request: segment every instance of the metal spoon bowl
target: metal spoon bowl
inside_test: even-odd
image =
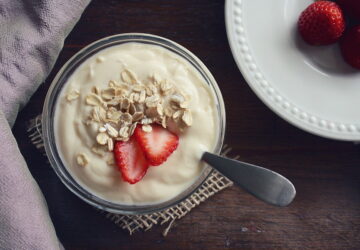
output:
[[[278,206],[287,206],[292,202],[296,194],[295,186],[285,177],[275,172],[268,169],[239,161],[230,159],[207,152],[202,155],[202,160],[204,161],[251,194],[260,199],[270,204]]]

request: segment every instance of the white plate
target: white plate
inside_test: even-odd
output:
[[[315,47],[305,44],[298,35],[296,26],[299,15],[313,0],[226,0],[226,27],[231,49],[236,62],[247,82],[260,99],[277,114],[292,124],[311,133],[330,138],[355,141],[360,140],[360,72],[353,69],[345,63],[342,59],[337,45],[321,47]]]

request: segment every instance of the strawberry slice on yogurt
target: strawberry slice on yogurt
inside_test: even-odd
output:
[[[167,159],[177,148],[179,144],[179,137],[175,134],[166,129],[161,126],[156,124],[152,124],[151,127],[152,128],[150,132],[146,132],[143,130],[141,124],[137,126],[134,132],[134,135],[138,142],[145,155],[147,160],[151,166],[156,166],[160,165],[167,160]]]
[[[119,141],[115,143],[114,149],[114,153],[115,161],[122,175],[123,180],[131,184],[135,184],[143,178],[146,173],[149,166],[147,161],[144,155],[135,138],[131,137],[128,141],[124,142],[125,141]]]

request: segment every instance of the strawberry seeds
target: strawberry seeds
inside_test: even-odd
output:
[[[353,18],[353,21],[360,21],[360,0],[337,0],[336,3],[331,1],[317,1],[308,6],[301,14],[298,21],[298,30],[304,41],[311,45],[328,45],[340,41],[340,47],[343,58],[348,64],[355,68],[360,69],[360,25],[356,25],[353,27],[346,30],[346,24],[345,17]]]
[[[165,162],[170,155],[175,151],[179,143],[179,139],[177,135],[158,125],[154,124],[153,123],[151,132],[146,132],[140,127],[143,125],[138,125],[135,130],[134,135],[127,141],[119,141],[115,143],[114,154],[116,163],[122,175],[123,180],[129,182],[130,184],[134,184],[141,180],[146,173],[149,166],[157,166]]]

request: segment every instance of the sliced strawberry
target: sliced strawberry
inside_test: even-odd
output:
[[[134,134],[137,140],[145,155],[148,162],[151,166],[157,166],[161,164],[167,160],[167,159],[173,152],[178,147],[179,139],[177,135],[164,128],[159,125],[152,124],[152,132],[146,132],[142,130],[142,126],[138,125],[135,130]]]
[[[115,143],[114,150],[114,155],[116,163],[120,170],[122,175],[123,180],[129,182],[130,184],[134,184],[141,180],[146,173],[149,166],[147,161],[139,145],[133,135],[127,142],[123,142],[119,141]]]

